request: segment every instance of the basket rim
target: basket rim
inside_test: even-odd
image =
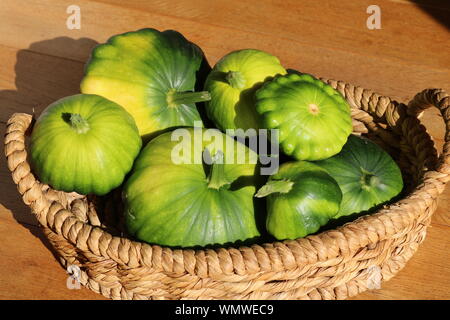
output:
[[[441,89],[427,89],[418,94],[407,106],[368,90],[339,81],[327,80],[325,81],[340,92],[350,104],[354,112],[359,113],[363,123],[368,114],[386,122],[389,126],[409,135],[412,142],[416,139],[429,140],[420,145],[426,151],[435,150],[433,142],[425,129],[418,124],[417,116],[428,107],[435,106],[439,108],[447,125],[444,149],[436,169],[425,172],[422,183],[416,186],[412,192],[404,198],[388,205],[372,214],[362,216],[341,226],[302,238],[245,246],[221,248],[177,249],[137,241],[121,237],[113,236],[105,230],[82,221],[71,211],[65,208],[64,201],[68,204],[80,197],[51,189],[49,186],[40,183],[33,174],[27,161],[27,154],[25,144],[25,133],[33,120],[31,115],[16,112],[9,120],[5,140],[5,152],[10,170],[24,201],[32,210],[41,225],[48,228],[62,237],[77,248],[114,261],[118,264],[133,268],[141,266],[167,272],[182,272],[207,277],[217,273],[226,276],[251,276],[256,273],[285,271],[309,265],[317,265],[326,260],[338,258],[344,262],[352,257],[361,248],[375,244],[403,230],[413,223],[421,223],[420,216],[435,200],[443,191],[450,174],[450,136],[449,131],[450,125],[449,96]],[[46,193],[54,190],[63,198],[59,201],[47,199]],[[437,161],[436,153],[431,155]]]

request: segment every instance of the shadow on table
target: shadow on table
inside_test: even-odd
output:
[[[67,37],[59,37],[52,39],[33,43],[26,49],[17,51],[15,70],[15,82],[16,90],[0,90],[0,121],[5,123],[13,112],[25,112],[30,114],[35,113],[37,117],[45,107],[56,100],[69,95],[79,93],[79,84],[83,76],[84,62],[52,56],[49,52],[57,52],[60,56],[65,53],[70,54],[72,50],[86,50],[86,58],[97,42],[89,38],[74,39]],[[15,220],[26,228],[44,244],[56,257],[55,252],[41,229],[36,227],[38,223],[36,218],[32,214],[30,208],[24,204],[8,169],[3,151],[0,163],[0,181],[1,185],[0,196],[0,204],[10,210]],[[5,124],[1,123],[2,137],[4,134]]]
[[[414,4],[433,18],[448,29],[450,29],[450,2],[447,0],[411,0]]]

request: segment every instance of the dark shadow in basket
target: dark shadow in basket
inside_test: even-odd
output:
[[[68,58],[57,57],[70,53],[76,48],[77,52],[88,57],[92,48],[98,43],[94,40],[86,38],[74,39],[67,37],[59,37],[33,43],[26,49],[19,50],[16,55],[15,74],[15,84],[16,90],[0,90],[0,125],[4,135],[6,126],[6,122],[13,112],[23,112],[39,116],[43,109],[51,103],[66,96],[79,93],[79,85],[84,72],[84,61],[78,61]],[[11,174],[7,167],[4,153],[2,152],[0,164],[0,180],[4,189],[0,191],[0,204],[10,210],[14,219],[26,228],[35,236],[58,258],[50,243],[41,229],[37,227],[38,223],[34,215],[30,212],[30,208],[25,205],[22,200],[16,186],[11,178]]]

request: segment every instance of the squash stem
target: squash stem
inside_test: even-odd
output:
[[[274,193],[287,193],[292,189],[294,182],[293,182],[289,180],[273,180],[268,182],[263,186],[261,187],[255,195],[255,197],[262,198]]]
[[[167,97],[167,102],[169,107],[176,107],[183,104],[189,104],[211,100],[211,96],[209,92],[208,91],[194,92],[178,92],[174,89],[173,89],[168,92]]]
[[[376,176],[370,173],[366,172],[365,171],[361,177],[361,182],[363,189],[366,189],[374,186],[378,184],[379,182],[379,178]]]
[[[89,124],[80,114],[77,114],[73,113],[75,114],[70,114],[70,124],[73,129],[78,133],[81,134],[86,132],[90,129]]]
[[[231,86],[236,89],[241,89],[245,86],[246,82],[245,78],[244,77],[241,72],[237,71],[228,71],[226,75],[226,80],[230,86]]]
[[[224,158],[223,154],[220,150],[216,152],[216,153],[212,158],[212,162],[208,178],[208,187],[214,189],[218,190],[219,189],[223,186],[229,184],[229,181],[226,179],[224,167]]]

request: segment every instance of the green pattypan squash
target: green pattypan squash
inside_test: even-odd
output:
[[[210,99],[208,92],[192,92],[196,84],[196,77],[204,61],[204,56],[199,47],[185,39],[180,33],[170,30],[162,32],[148,28],[137,31],[116,35],[110,38],[107,42],[96,47],[93,51],[90,59],[85,69],[85,75],[81,84],[81,91],[85,93],[98,94],[118,103],[126,109],[134,118],[142,136],[154,136],[162,130],[173,127],[182,126],[193,126],[195,121],[201,121],[200,115],[194,103]]]
[[[160,135],[148,143],[137,159],[131,174],[124,187],[123,197],[125,205],[125,218],[128,231],[137,238],[144,241],[161,245],[187,247],[221,244],[250,239],[260,235],[256,225],[253,195],[256,189],[256,178],[255,174],[257,155],[247,147],[215,129],[211,131],[223,140],[223,145],[213,144],[205,136],[198,141],[193,128],[188,128],[181,142],[169,132]],[[245,163],[239,164],[232,158],[237,156],[239,146],[247,157]],[[210,154],[210,165],[203,158],[205,154]],[[178,148],[185,144],[190,146],[186,150]]]
[[[343,200],[338,214],[336,218],[366,211],[391,199],[400,193],[403,188],[402,174],[398,166],[390,155],[373,142],[368,139],[351,135],[340,153],[328,159],[315,162],[319,166],[327,170],[330,175],[337,181],[343,193]]]
[[[119,105],[100,96],[79,94],[61,99],[48,106],[39,117],[34,125],[31,137],[30,158],[33,170],[42,182],[50,185],[55,189],[67,192],[76,192],[82,194],[91,194],[104,195],[121,184],[126,174],[131,170],[134,160],[138,154],[142,145],[142,141],[135,123],[130,114]]]
[[[276,76],[273,80],[266,83],[256,93],[256,108],[262,119],[264,127],[270,129],[279,129],[280,148],[286,154],[292,156],[298,160],[319,160],[327,158],[336,154],[341,150],[352,130],[352,122],[349,105],[339,92],[323,82],[307,74],[290,73],[282,76]]]
[[[228,54],[218,61],[209,75],[206,80],[205,88],[211,95],[211,100],[205,103],[207,114],[217,127],[223,131],[227,129],[242,129],[246,130],[250,128],[257,130],[260,126],[259,117],[255,109],[254,93],[268,77],[272,77],[278,74],[285,74],[286,70],[281,65],[279,60],[275,56],[259,50],[253,49],[243,49],[245,50],[234,51]]]
[[[299,238],[315,232],[337,214],[342,198],[342,193],[336,181],[325,170],[314,164],[306,161],[298,161],[296,162],[288,162],[281,165],[278,172],[270,177],[268,182],[257,192],[256,197],[267,197],[267,212],[266,227],[269,233],[273,235],[278,240]]]

